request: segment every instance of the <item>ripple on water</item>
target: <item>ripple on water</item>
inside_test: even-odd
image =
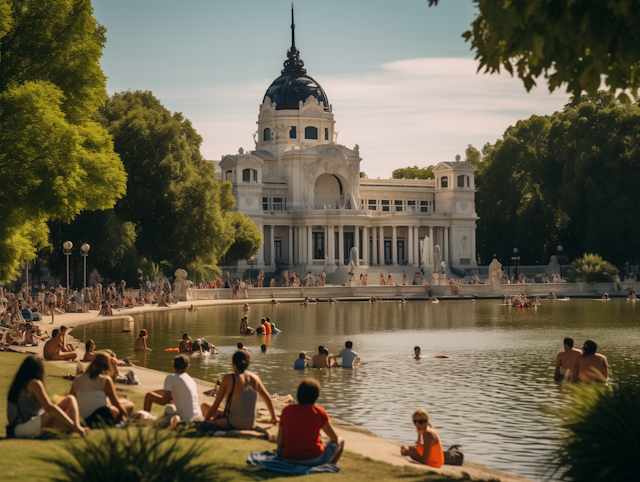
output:
[[[568,389],[552,380],[556,352],[562,348],[562,337],[573,336],[578,343],[593,337],[609,360],[613,379],[638,380],[640,356],[637,333],[640,322],[640,310],[618,300],[606,304],[574,299],[569,303],[544,302],[537,310],[515,310],[490,300],[471,303],[467,301],[445,302],[435,305],[422,302],[320,304],[310,307],[296,305],[255,305],[249,314],[250,325],[257,326],[261,317],[268,316],[284,332],[270,338],[238,335],[238,321],[244,314],[241,306],[200,308],[197,313],[174,311],[137,316],[132,333],[122,333],[122,321],[107,320],[78,328],[73,334],[81,339],[93,338],[99,347],[113,348],[121,358],[129,358],[139,365],[171,372],[173,354],[162,351],[177,344],[183,332],[206,338],[218,346],[221,354],[192,360],[191,375],[213,381],[230,371],[230,357],[240,340],[252,351],[251,369],[259,374],[269,392],[294,395],[299,381],[306,376],[318,379],[323,389],[319,402],[330,414],[402,443],[415,443],[415,430],[410,421],[415,408],[426,408],[445,445],[460,444],[469,460],[530,478],[542,479],[542,468],[556,450],[555,440],[560,434],[556,412],[570,402]],[[335,354],[351,339],[364,364],[354,369],[292,370],[293,363],[302,349],[311,357],[322,344]],[[138,329],[149,329],[151,354],[138,354],[131,349]],[[411,356],[414,344],[422,347],[423,358],[417,361]],[[266,355],[259,352],[263,341],[269,346]],[[435,359],[434,355],[449,355],[449,359]]]

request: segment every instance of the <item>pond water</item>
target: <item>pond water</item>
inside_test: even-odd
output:
[[[558,435],[556,409],[570,402],[568,386],[552,381],[555,358],[565,336],[574,336],[578,347],[589,337],[599,342],[599,351],[609,358],[611,382],[632,379],[639,383],[640,304],[615,300],[603,303],[593,300],[545,301],[536,309],[519,310],[502,305],[498,300],[476,301],[444,301],[436,305],[421,301],[368,303],[362,302],[321,303],[305,307],[297,304],[253,305],[249,315],[249,326],[258,327],[261,317],[268,317],[284,332],[269,337],[267,354],[259,353],[266,336],[240,336],[238,328],[243,306],[201,307],[197,313],[178,310],[136,316],[132,326],[122,321],[107,320],[79,327],[72,334],[82,340],[93,338],[99,348],[112,348],[120,358],[130,358],[136,365],[171,372],[173,355],[163,349],[177,346],[183,333],[206,338],[220,349],[217,356],[193,358],[190,375],[212,381],[231,371],[231,356],[241,340],[252,352],[250,369],[258,373],[270,393],[294,395],[300,379],[311,376],[318,379],[323,389],[318,402],[332,415],[380,435],[407,444],[415,442],[415,430],[410,418],[415,408],[426,408],[445,445],[459,444],[469,460],[541,481],[543,464],[555,450],[554,437]],[[292,370],[300,350],[312,357],[320,344],[337,353],[349,339],[364,362],[356,369]],[[141,327],[149,331],[148,346],[154,350],[148,356],[133,350],[134,338]],[[414,344],[422,347],[423,358],[418,361],[412,357]],[[448,355],[449,359],[436,359],[434,355]],[[131,327],[132,333],[120,332]]]

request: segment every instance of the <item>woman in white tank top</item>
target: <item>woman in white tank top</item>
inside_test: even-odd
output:
[[[76,378],[69,393],[77,398],[80,414],[85,421],[90,425],[97,422],[101,419],[108,424],[126,420],[133,410],[133,403],[125,399],[118,399],[113,380],[106,374],[111,369],[109,359],[105,354],[99,353],[84,373]]]

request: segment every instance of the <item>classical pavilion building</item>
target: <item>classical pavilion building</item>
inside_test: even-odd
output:
[[[318,82],[308,75],[296,46],[292,29],[292,44],[280,76],[269,86],[259,107],[254,150],[225,156],[216,165],[216,179],[231,182],[239,211],[247,215],[260,227],[265,242],[252,266],[269,272],[289,268],[301,273],[325,271],[329,274],[348,264],[351,247],[358,247],[361,266],[370,266],[374,272],[432,265],[434,246],[439,244],[446,266],[464,269],[476,267],[476,227],[474,167],[466,162],[441,162],[434,168],[435,180],[399,179],[368,179],[360,177],[362,159],[357,145],[350,149],[336,143],[335,120],[327,95]],[[414,161],[390,158],[390,165],[401,166]],[[248,261],[238,265],[239,271],[249,266]],[[430,270],[424,270],[428,280]]]

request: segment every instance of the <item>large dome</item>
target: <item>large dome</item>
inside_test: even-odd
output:
[[[306,71],[303,67],[304,63],[299,56],[299,51],[293,45],[287,53],[288,57],[284,64],[282,75],[275,80],[266,91],[263,103],[268,96],[271,100],[276,103],[276,110],[295,109],[299,109],[299,102],[304,101],[311,96],[324,103],[324,110],[329,112],[330,108],[327,96],[321,86],[310,76],[306,75]]]

